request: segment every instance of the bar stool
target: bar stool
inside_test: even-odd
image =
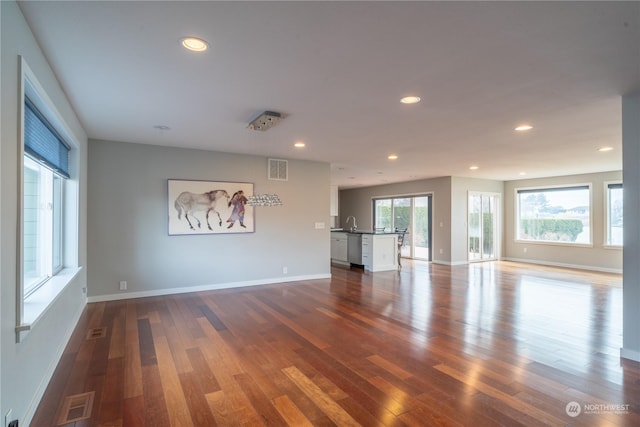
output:
[[[401,249],[404,244],[405,235],[407,231],[408,227],[401,228],[395,227],[395,231],[398,235],[398,248],[397,252],[398,262],[398,269],[401,269]]]

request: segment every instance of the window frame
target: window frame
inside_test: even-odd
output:
[[[377,209],[378,208],[377,203],[379,201],[389,201],[389,207],[392,213],[393,206],[393,202],[392,198],[373,198],[372,200],[373,204],[372,219],[373,228],[376,229],[374,228],[380,227],[377,223],[378,220]],[[393,216],[391,216],[389,220],[390,221],[390,225],[388,228],[393,231]]]
[[[77,165],[80,156],[79,151],[80,143],[54,103],[28,65],[24,57],[19,56],[19,84],[20,90],[18,98],[18,167],[17,230],[18,235],[16,253],[18,258],[17,267],[16,302],[16,342],[21,342],[29,332],[45,314],[48,308],[77,276],[82,268],[79,264],[79,191]],[[60,237],[65,243],[59,248],[60,264],[56,269],[56,273],[31,293],[25,294],[24,273],[24,217],[25,119],[25,101],[27,97],[46,119],[49,124],[69,147],[69,178],[63,180],[61,196],[62,207]]]
[[[610,195],[611,185],[618,187],[623,190],[623,205],[624,203],[624,189],[622,180],[614,180],[612,181],[606,181],[603,183],[605,204],[604,209],[605,210],[604,217],[604,238],[603,247],[609,249],[623,249],[624,240],[621,245],[611,244],[610,224],[611,220],[610,216],[611,210],[610,199],[611,193]],[[623,228],[624,226],[624,217],[623,219]]]
[[[414,259],[431,261],[433,258],[433,227],[434,195],[433,191],[432,192],[416,193],[402,194],[383,196],[375,196],[371,198],[372,203],[371,214],[373,229],[382,228],[378,223],[377,208],[376,202],[386,201],[390,202],[391,215],[389,228],[385,226],[385,231],[393,232],[397,227],[396,219],[393,214],[395,209],[395,200],[404,199],[410,199],[408,209],[409,207],[411,215],[409,221],[404,247],[409,246],[409,256],[402,255],[402,256]],[[415,203],[418,198],[428,198],[428,208],[427,214],[428,232],[426,239],[428,243],[428,258],[416,256],[415,248],[418,247],[413,239],[416,232],[415,211]]]
[[[571,183],[562,185],[550,185],[530,187],[520,187],[514,189],[515,208],[514,217],[514,242],[524,244],[534,244],[551,245],[581,247],[594,247],[593,230],[593,188],[592,183]],[[588,190],[589,208],[589,243],[581,243],[560,241],[538,240],[529,240],[519,238],[520,234],[520,201],[519,194],[523,192],[532,193],[536,192],[569,190],[572,189],[579,189],[584,188]]]
[[[38,254],[35,264],[40,264],[38,270],[42,274],[25,284],[26,271],[23,271],[23,288],[24,298],[27,298],[63,269],[64,265],[63,251],[64,247],[64,178],[26,153],[23,157],[23,175],[26,169],[32,169],[38,176],[36,197],[38,197],[37,204],[37,224],[35,228],[39,229],[37,233],[33,233],[34,240],[38,242],[37,250]],[[23,188],[23,200],[28,197],[27,190]],[[23,207],[23,214],[28,207],[25,200]],[[43,203],[48,205],[50,210],[41,207]],[[25,243],[23,243],[23,258],[25,255]],[[27,240],[24,231],[21,239]]]

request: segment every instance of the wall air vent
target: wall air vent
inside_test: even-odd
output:
[[[288,181],[288,161],[281,159],[268,159],[268,180]]]
[[[275,125],[285,117],[281,113],[270,111],[264,111],[249,123],[247,127],[249,129],[259,131],[265,131],[269,129]]]

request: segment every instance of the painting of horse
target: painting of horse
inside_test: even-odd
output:
[[[209,230],[213,230],[209,221],[209,216],[212,211],[219,217],[218,225],[222,227],[222,219],[216,208],[217,203],[220,198],[225,198],[228,203],[230,196],[226,190],[214,190],[199,194],[195,194],[187,191],[183,192],[175,199],[174,206],[178,213],[178,219],[181,220],[181,214],[184,213],[184,217],[188,223],[191,230],[195,230],[190,220],[189,215],[197,221],[197,227],[201,229],[201,222],[193,213],[201,211],[206,211],[206,221]]]
[[[239,182],[184,180],[168,179],[167,184],[167,203],[168,235],[184,235],[245,233],[254,231],[254,211],[252,206],[243,206],[246,210],[243,214],[240,225],[233,226],[236,221],[232,221],[235,206],[232,202],[230,194],[244,194],[248,196],[253,194],[253,184]]]

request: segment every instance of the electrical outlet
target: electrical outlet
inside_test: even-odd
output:
[[[9,409],[5,415],[5,424],[4,422],[5,427],[18,427],[19,425],[18,420],[11,420],[12,416],[12,409]]]
[[[439,252],[441,254],[443,254],[443,249],[440,249]]]
[[[527,247],[523,248],[523,252],[526,253],[527,253],[527,248],[525,248]]]
[[[282,270],[283,274],[287,274],[288,272],[288,267],[284,266]]]
[[[119,284],[119,288],[122,292],[122,290],[127,290],[127,281],[120,281]]]

